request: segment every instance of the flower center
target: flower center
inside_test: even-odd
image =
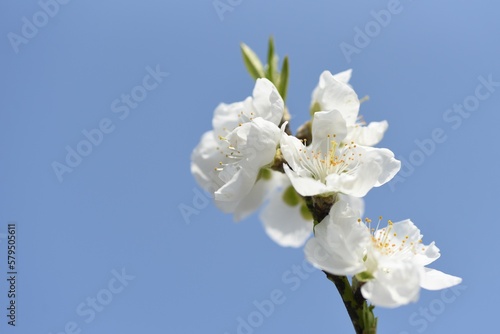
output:
[[[399,235],[395,230],[393,222],[389,219],[387,227],[380,229],[378,228],[383,217],[380,217],[376,228],[371,228],[371,219],[365,217],[365,224],[370,231],[372,244],[380,253],[386,256],[393,256],[395,255],[405,257],[412,257],[417,254],[417,248],[422,241],[421,239],[417,241],[410,239],[410,235]],[[357,222],[361,222],[360,218]]]
[[[241,151],[236,148],[238,147],[233,146],[226,137],[220,136],[219,135],[219,139],[222,145],[216,147],[216,149],[221,155],[222,160],[219,163],[219,167],[215,167],[215,170],[220,172],[224,170],[228,166],[232,166],[236,168],[239,162],[244,156]]]
[[[334,140],[332,140],[332,136],[328,135],[326,149],[326,153],[319,150],[310,149],[306,146],[298,150],[303,154],[299,159],[299,160],[304,168],[311,173],[314,178],[324,183],[326,182],[326,177],[331,174],[354,174],[359,166],[360,162],[358,158],[362,154],[356,152],[357,145],[352,142],[349,144],[340,144]]]
[[[245,123],[250,122],[255,118],[254,112],[246,113],[245,110],[236,110],[238,118],[238,124],[233,129],[229,129],[226,127],[221,128],[222,135],[218,134],[220,145],[215,148],[221,155],[222,160],[219,162],[219,166],[214,169],[220,172],[224,170],[225,167],[232,165],[233,167],[237,167],[238,162],[245,156],[237,147],[237,143],[232,143],[224,136],[226,136],[237,128]]]

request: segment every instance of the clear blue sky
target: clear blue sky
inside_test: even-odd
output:
[[[268,36],[274,35],[279,54],[290,56],[291,73],[288,102],[294,130],[306,119],[311,93],[322,70],[340,71],[353,67],[352,84],[360,96],[370,95],[370,100],[362,105],[362,113],[368,121],[387,119],[390,125],[381,146],[390,148],[404,163],[400,181],[371,191],[366,199],[366,213],[373,218],[382,215],[395,221],[410,217],[423,231],[425,243],[435,240],[443,255],[432,266],[464,279],[461,289],[439,292],[423,292],[418,303],[392,310],[378,309],[380,333],[486,333],[496,328],[499,293],[495,285],[498,276],[497,245],[500,226],[497,221],[500,183],[497,154],[500,94],[499,4],[493,1],[355,1],[306,1],[222,0],[229,8],[219,16],[212,1],[63,1],[57,6],[47,0],[47,15],[36,0],[0,4],[0,206],[0,333],[195,333],[236,334],[240,317],[259,326],[248,333],[352,333],[351,326],[336,291],[321,272],[300,269],[305,258],[301,249],[281,249],[266,236],[256,215],[239,224],[202,200],[193,203],[197,187],[189,171],[189,157],[203,132],[210,129],[213,109],[220,102],[237,102],[250,95],[253,83],[242,65],[238,43],[245,42],[264,57]],[[17,328],[7,325],[6,237],[8,221],[17,223]],[[273,311],[259,319],[256,304],[279,295]],[[187,225],[178,210],[181,204],[198,207]],[[74,149],[85,153],[81,160],[68,153]],[[390,9],[391,17],[384,16],[375,14]],[[86,136],[90,136],[95,144],[85,145]],[[366,29],[371,36],[358,37]],[[53,171],[57,164],[61,179]]]

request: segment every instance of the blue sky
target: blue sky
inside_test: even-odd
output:
[[[496,222],[499,182],[496,152],[500,83],[499,4],[492,1],[343,1],[224,0],[184,1],[27,1],[0,4],[1,60],[0,147],[0,276],[0,331],[7,333],[237,333],[240,322],[258,321],[247,333],[351,333],[351,324],[334,287],[319,273],[305,264],[302,250],[280,248],[266,236],[256,215],[238,224],[196,194],[199,190],[189,171],[189,157],[203,132],[210,129],[213,110],[219,102],[238,102],[251,94],[253,84],[242,63],[238,43],[246,42],[263,58],[269,35],[275,38],[278,54],[290,56],[290,82],[287,102],[294,130],[307,119],[310,95],[322,71],[353,69],[352,84],[360,96],[371,96],[360,110],[368,121],[387,119],[390,127],[380,146],[389,148],[404,162],[398,181],[371,191],[366,198],[366,213],[373,217],[382,215],[395,221],[410,218],[422,229],[426,243],[435,240],[443,256],[432,266],[465,279],[460,288],[443,292],[423,292],[418,303],[392,310],[377,308],[380,333],[452,333],[490,332],[495,326],[498,290],[493,287],[498,269],[494,256],[500,227]],[[7,324],[7,223],[16,223],[17,241],[16,329]],[[181,204],[197,208],[187,222],[179,212]],[[275,307],[259,318],[255,312],[271,298]],[[79,158],[66,156],[74,149],[85,153]]]

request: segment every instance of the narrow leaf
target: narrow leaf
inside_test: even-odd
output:
[[[276,57],[274,53],[274,41],[272,35],[269,39],[268,49],[267,60],[267,71],[266,76],[271,82],[275,83],[274,80],[274,76],[276,69],[275,61]]]
[[[265,77],[265,74],[263,66],[257,55],[245,44],[241,42],[241,49],[245,66],[250,74],[254,80]]]
[[[289,72],[289,66],[288,57],[286,56],[283,61],[280,77],[278,89],[279,92],[284,101],[286,101],[287,90],[288,86]]]

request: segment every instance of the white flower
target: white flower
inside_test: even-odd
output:
[[[243,101],[231,104],[220,104],[214,112],[213,123],[213,130],[206,132],[192,154],[191,171],[200,186],[205,190],[214,195],[216,204],[222,211],[235,214],[235,219],[239,220],[259,207],[268,191],[275,186],[265,178],[260,178],[262,169],[272,163],[280,140],[281,132],[278,126],[283,116],[284,110],[284,103],[277,90],[268,79],[258,79],[253,90],[253,97],[249,97]]]
[[[313,230],[313,219],[304,200],[296,193],[287,176],[277,172],[273,177],[279,185],[272,193],[269,197],[269,202],[263,209],[259,217],[263,224],[266,232],[271,239],[279,245],[283,247],[302,247],[312,234]],[[364,213],[364,199],[340,194],[339,193],[338,198],[349,203],[349,205],[361,215]]]
[[[281,151],[287,163],[283,167],[297,192],[303,196],[328,195],[338,192],[357,197],[363,197],[373,187],[378,187],[389,181],[399,171],[401,164],[390,150],[360,146],[353,142],[343,145],[347,132],[346,122],[338,110],[315,112],[312,127],[312,140],[311,145],[307,146],[300,140],[283,132],[281,140]]]
[[[356,93],[348,83],[351,77],[351,70],[349,70],[333,75],[329,71],[325,71],[320,75],[319,82],[312,94],[311,108],[321,111],[336,110],[340,111],[346,122],[347,129],[346,142],[353,141],[360,145],[367,146],[373,146],[380,142],[384,134],[388,127],[387,121],[376,122],[372,122],[367,125],[359,114],[360,102]]]
[[[389,222],[387,227],[380,229],[373,229],[363,223],[356,212],[350,208],[348,203],[340,201],[333,205],[329,215],[319,224],[315,228],[315,238],[308,241],[305,247],[306,258],[318,268],[335,275],[356,275],[357,279],[365,283],[361,287],[361,294],[374,305],[386,307],[396,307],[418,300],[420,288],[431,290],[437,290],[447,288],[460,283],[462,278],[449,275],[425,266],[435,261],[441,254],[433,242],[427,246],[422,243],[422,236],[419,230],[409,219],[396,223]]]
[[[313,231],[313,222],[312,217],[308,217],[308,211],[304,212],[307,208],[305,204],[298,194],[296,194],[286,175],[282,174],[278,176],[281,181],[280,187],[273,192],[270,197],[269,202],[262,211],[259,217],[263,224],[266,232],[271,239],[281,246],[286,247],[302,247]]]

